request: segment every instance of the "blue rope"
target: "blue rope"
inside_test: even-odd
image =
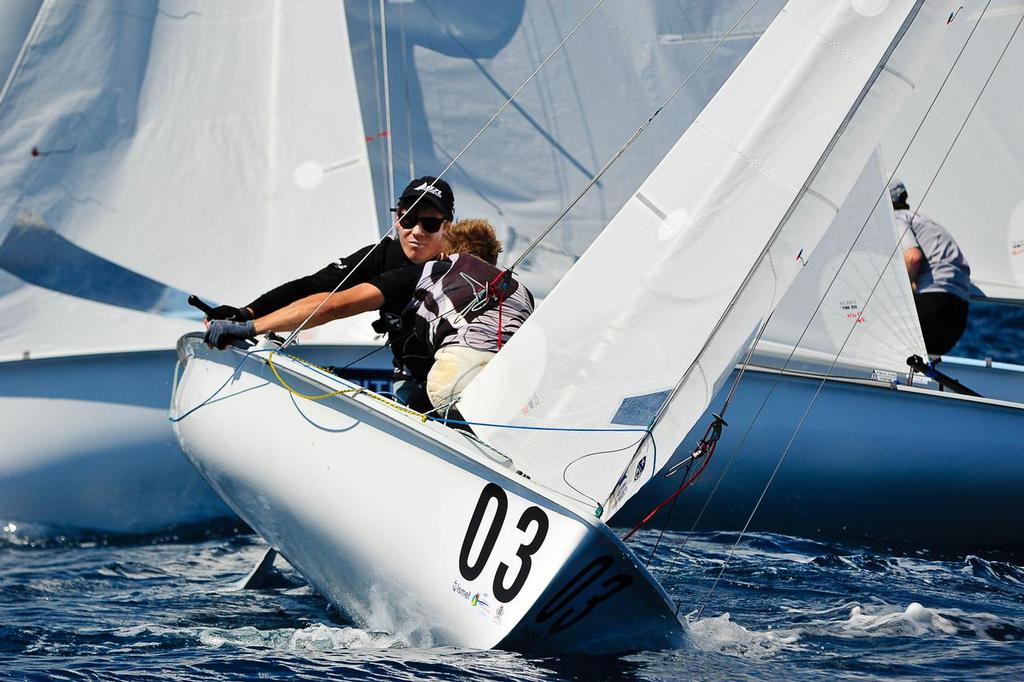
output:
[[[183,420],[199,409],[210,403],[230,383],[237,372],[250,356],[258,353],[273,352],[271,349],[260,349],[256,350],[247,350],[241,361],[236,366],[228,378],[214,393],[186,412],[178,417],[174,417],[168,416],[168,420],[172,423],[177,423]]]
[[[478,422],[448,419],[436,417],[428,417],[429,420],[441,423],[471,426],[478,426],[524,430],[549,431],[576,432],[623,432],[650,433],[650,428],[622,429],[595,428],[548,427]]]

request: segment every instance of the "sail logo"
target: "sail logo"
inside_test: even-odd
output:
[[[1024,240],[1015,240],[1011,242],[1011,256],[1020,256],[1024,255]]]
[[[846,300],[838,302],[847,319],[855,320],[859,324],[865,321],[863,313],[860,309],[859,304],[854,300]]]

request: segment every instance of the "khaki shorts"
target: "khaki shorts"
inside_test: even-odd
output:
[[[447,405],[464,390],[469,383],[497,353],[481,351],[469,347],[452,345],[444,347],[435,353],[435,361],[427,377],[427,393],[432,404],[435,408]]]

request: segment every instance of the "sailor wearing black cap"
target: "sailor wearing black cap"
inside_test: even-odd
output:
[[[331,292],[337,288],[341,291],[369,281],[386,272],[436,259],[441,253],[443,233],[454,217],[454,195],[448,183],[433,176],[424,176],[409,183],[401,194],[396,209],[398,238],[384,237],[379,244],[371,244],[333,262],[316,273],[283,284],[263,294],[244,307],[219,306],[210,313],[208,320],[227,319],[242,323],[264,316],[312,294]],[[387,333],[394,357],[396,379],[414,378],[423,384],[433,362],[433,351],[417,342],[412,330],[403,325],[401,305],[392,309],[387,306],[380,308],[380,316],[373,326],[378,332]],[[427,397],[423,394],[409,397],[412,402],[424,402]]]
[[[901,244],[927,351],[931,355],[941,355],[952,349],[965,330],[971,292],[970,267],[958,244],[943,227],[918,212],[911,211],[907,202],[908,193],[903,181],[895,180],[889,185],[890,195],[898,227],[903,233]]]

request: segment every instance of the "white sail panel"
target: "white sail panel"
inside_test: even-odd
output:
[[[942,85],[942,93],[895,175],[907,185],[910,205],[946,228],[956,239],[971,266],[971,280],[986,297],[1024,301],[1024,118],[1020,114],[1024,104],[1024,31],[1009,42],[1024,9],[1021,0],[994,0],[989,7],[980,2],[966,3],[949,27],[954,36],[934,58],[922,80],[920,91],[886,137],[882,150],[890,171],[896,166],[928,103]],[[974,25],[978,28],[951,74],[950,69]],[[940,171],[940,163],[966,118],[967,124]],[[994,73],[995,62],[1009,41],[1008,50]],[[968,112],[977,98],[977,107],[967,120]],[[984,83],[991,73],[993,78],[986,88]]]
[[[714,48],[713,54],[620,159],[517,270],[534,295],[545,296],[610,220],[716,92],[783,5],[781,0],[688,0],[684,2],[606,2],[566,41],[500,116],[459,159],[446,176],[455,190],[457,215],[488,218],[504,241],[503,263],[515,261],[626,140]],[[594,0],[559,0],[555,2],[454,3],[434,2],[385,3],[392,113],[392,134],[396,187],[419,175],[440,172],[595,5]],[[381,97],[378,3],[350,2],[347,6],[365,124],[378,189],[387,185],[386,138],[377,136],[386,126]],[[378,205],[385,216],[386,193],[378,190]]]
[[[512,457],[524,472],[581,503],[600,504],[619,483],[609,507],[611,512],[656,473],[711,400],[737,355],[796,275],[795,255],[802,249],[812,249],[836,213],[882,133],[887,118],[911,88],[911,78],[940,32],[946,17],[916,2],[890,2],[879,12],[858,12],[859,4],[791,1],[686,133],[502,353],[475,380],[464,395],[462,411],[470,420],[546,428],[635,429],[627,434],[486,428],[485,437]],[[656,454],[648,440],[634,458],[638,434],[658,417],[653,436],[663,451]]]
[[[183,295],[193,292],[213,302],[241,305],[273,286],[323,267],[328,261],[377,239],[378,225],[342,5],[330,0],[235,2],[172,1],[131,3],[46,1],[0,102],[0,298],[17,295],[8,305],[24,314],[0,331],[0,356],[76,353],[112,346],[110,327],[121,317],[152,319],[133,334],[117,334],[124,350],[173,347],[182,326],[179,316],[190,314]],[[331,325],[316,335],[323,342],[369,341],[373,333],[359,323]],[[40,337],[31,330],[47,327],[34,314],[62,319],[64,335]],[[124,308],[125,315],[104,316],[107,308]]]
[[[901,235],[895,223],[887,186],[888,182],[877,153],[872,156],[822,240],[813,251],[798,253],[794,259],[800,264],[799,274],[774,312],[758,345],[758,361],[780,366],[788,360],[792,349],[797,348],[789,367],[797,367],[802,360],[824,362],[826,367],[836,360],[837,367],[897,372],[906,371],[906,359],[913,354],[924,356],[926,352],[909,280],[898,244]]]

